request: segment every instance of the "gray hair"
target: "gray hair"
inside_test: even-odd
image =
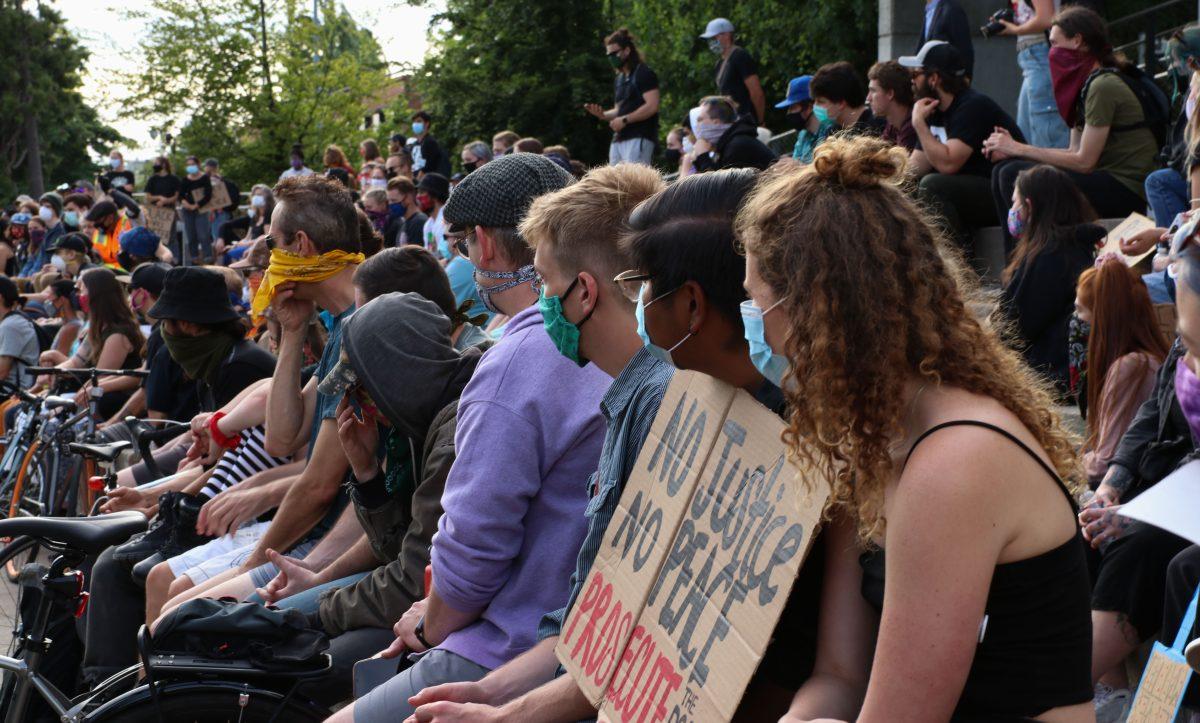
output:
[[[481,162],[487,162],[493,160],[493,154],[491,146],[480,140],[474,140],[464,145],[463,150],[468,151]]]

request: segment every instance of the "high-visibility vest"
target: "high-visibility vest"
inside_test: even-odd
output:
[[[118,256],[120,251],[119,238],[120,234],[132,228],[132,224],[123,212],[118,213],[117,222],[111,232],[107,234],[102,234],[99,228],[93,230],[92,239],[93,249],[99,256],[103,264],[119,265]]]

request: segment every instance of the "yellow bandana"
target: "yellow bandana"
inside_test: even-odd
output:
[[[256,325],[274,297],[276,288],[281,284],[290,282],[303,283],[316,283],[329,279],[341,271],[347,266],[360,264],[366,259],[363,253],[351,253],[339,250],[327,252],[316,257],[304,256],[276,248],[272,250],[270,263],[252,301],[252,316]]]

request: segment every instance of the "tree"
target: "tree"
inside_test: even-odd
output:
[[[203,4],[180,0],[154,0],[148,10],[130,12],[148,20],[148,32],[139,45],[149,70],[128,79],[136,92],[126,101],[132,112],[179,129],[176,147],[179,155],[213,156],[221,160],[223,172],[243,185],[275,178],[285,164],[292,144],[302,143],[311,159],[317,156],[327,143],[344,142],[358,133],[365,100],[386,83],[386,65],[377,41],[332,0],[321,0],[319,24],[304,12],[308,5],[300,0],[207,0]]]
[[[0,87],[18,91],[0,94],[0,196],[9,197],[20,191],[38,195],[49,184],[94,176],[97,167],[89,158],[89,148],[102,152],[123,139],[115,130],[102,123],[94,110],[85,104],[78,90],[81,84],[80,74],[89,54],[66,29],[62,16],[53,8],[38,2],[33,11],[27,10],[21,0],[0,0]]]

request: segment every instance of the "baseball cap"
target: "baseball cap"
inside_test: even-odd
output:
[[[545,156],[532,153],[516,153],[498,158],[483,165],[463,179],[451,194],[443,212],[444,220],[452,232],[467,226],[502,227],[516,227],[525,216],[534,198],[565,187],[573,181],[573,177],[561,167]]]
[[[119,236],[119,245],[121,250],[132,256],[151,258],[155,256],[159,245],[159,237],[151,230],[143,226],[137,226],[123,232]]]
[[[11,217],[11,223],[14,225],[18,225],[22,226],[26,225],[30,222],[31,218],[30,214],[22,212],[18,212]]]
[[[84,236],[78,233],[72,233],[58,239],[50,251],[66,250],[70,250],[85,254],[89,252],[90,248]]]
[[[110,215],[116,214],[118,210],[117,206],[112,201],[102,201],[95,204],[85,217],[88,221],[93,222]]]
[[[714,37],[719,34],[727,32],[734,32],[735,29],[732,23],[726,18],[716,18],[708,22],[704,33],[699,36],[700,38],[709,39]]]
[[[132,289],[143,289],[156,297],[161,295],[165,278],[171,267],[165,264],[153,262],[146,262],[136,267],[131,274],[129,284]]]
[[[775,108],[784,109],[794,104],[806,101],[811,100],[809,86],[812,76],[810,75],[804,75],[792,79],[789,83],[787,96],[784,100],[776,104]]]
[[[931,40],[926,43],[915,56],[901,56],[897,62],[903,67],[933,71],[946,76],[963,76],[966,72],[965,64],[961,55],[957,49],[946,41],[938,40]]]
[[[416,187],[418,190],[422,190],[444,202],[448,198],[450,191],[449,180],[441,174],[431,172],[423,175]]]

